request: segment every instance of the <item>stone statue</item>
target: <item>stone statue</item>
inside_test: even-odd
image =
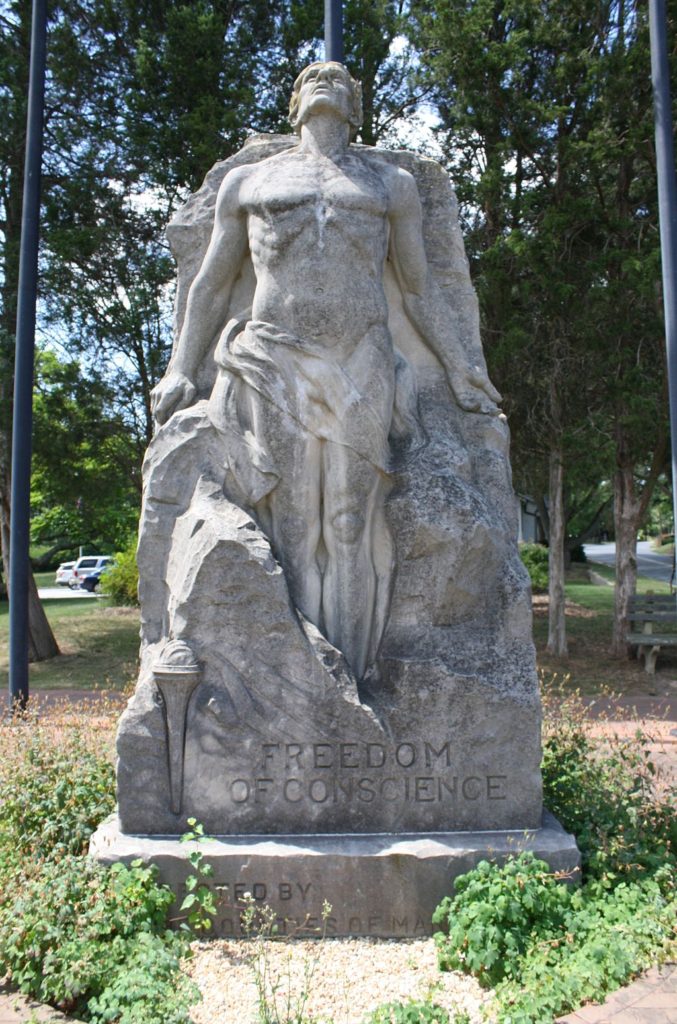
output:
[[[253,136],[238,153],[215,166],[167,229],[178,268],[174,350],[167,373],[154,392],[157,430],[147,452],[138,556],[142,621],[141,668],[136,692],[121,720],[118,738],[119,821],[123,833],[181,834],[190,815],[214,835],[359,834],[538,828],[541,822],[540,707],[531,627],[529,581],[516,549],[517,506],[511,483],[508,427],[486,373],[478,316],[449,176],[434,160],[351,143],[350,136],[360,119],[360,89],[341,65],[329,62],[307,67],[296,81],[289,114],[297,136]]]
[[[340,63],[310,64],[295,81],[289,118],[300,139],[298,146],[255,164],[234,168],[222,179],[211,241],[188,295],[185,319],[167,374],[154,393],[154,411],[159,424],[196,400],[198,368],[216,335],[221,334],[215,355],[218,371],[210,402],[210,417],[229,437],[230,490],[239,504],[251,511],[271,541],[275,555],[283,567],[295,606],[343,653],[358,680],[375,660],[387,616],[392,564],[390,539],[383,512],[390,465],[389,437],[395,424],[416,435],[416,398],[389,331],[383,267],[390,260],[400,286],[406,313],[442,366],[459,407],[494,415],[500,397],[488,379],[483,360],[471,365],[458,337],[456,320],[430,273],[423,242],[421,206],[416,183],[408,170],[384,162],[374,150],[350,148],[350,133],[361,124],[361,88]],[[251,314],[226,324],[233,287],[249,251],[256,280]]]

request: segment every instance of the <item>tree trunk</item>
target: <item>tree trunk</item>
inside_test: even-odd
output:
[[[549,616],[547,652],[561,657],[567,654],[566,624],[565,620],[564,557],[565,526],[563,492],[563,462],[561,449],[553,448],[550,453],[549,469]]]
[[[42,661],[59,655],[60,651],[42,604],[39,598],[33,574],[29,572],[28,612],[29,626],[29,662],[35,662]]]
[[[29,573],[28,612],[28,627],[29,661],[33,662],[45,660],[58,655],[60,651],[40,600],[32,573]],[[3,473],[0,479],[0,535],[2,543],[2,558],[5,581],[9,591],[9,549],[10,529],[9,474]]]
[[[656,439],[650,464],[643,474],[643,487],[638,494],[635,476],[636,458],[633,451],[633,439],[625,422],[624,409],[622,404],[617,411],[614,430],[615,438],[615,468],[613,484],[614,498],[614,521],[616,552],[616,573],[615,606],[611,653],[617,656],[627,656],[631,652],[625,640],[629,627],[628,614],[630,597],[636,592],[637,568],[636,548],[638,530],[645,518],[659,475],[665,467],[669,449],[667,418],[659,416]]]
[[[612,640],[612,655],[623,656],[629,653],[625,637],[628,631],[628,614],[630,597],[635,593],[637,576],[636,543],[638,525],[639,503],[635,495],[634,466],[630,465],[617,464],[614,475],[614,520],[616,555],[616,568],[615,607]]]

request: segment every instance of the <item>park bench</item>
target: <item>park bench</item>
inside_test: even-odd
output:
[[[663,647],[677,647],[677,631],[669,631],[677,629],[677,596],[668,594],[656,594],[649,592],[645,594],[636,594],[631,597],[628,618],[634,630],[626,635],[626,642],[637,648],[637,659],[644,657],[645,669],[648,674],[654,674],[657,656]]]

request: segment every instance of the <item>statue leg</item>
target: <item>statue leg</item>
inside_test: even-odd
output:
[[[322,467],[321,456],[322,442],[304,432],[290,434],[288,430],[280,429],[274,442],[268,444],[281,477],[274,489],[256,508],[256,514],[264,531],[270,540],[276,557],[283,568],[293,603],[311,621],[321,629],[321,574],[318,562],[318,550],[321,533],[321,481]],[[267,419],[275,419],[275,414],[271,408]],[[269,428],[267,440],[274,435]],[[280,428],[288,425],[280,423]]]
[[[322,584],[322,612],[328,639],[343,652],[357,678],[362,678],[377,645],[373,633],[377,621],[376,610],[378,579],[375,557],[375,546],[383,539],[375,536],[374,524],[383,520],[380,512],[385,493],[385,479],[374,466],[345,446],[326,443],[324,451],[324,473],[322,535],[327,558]]]

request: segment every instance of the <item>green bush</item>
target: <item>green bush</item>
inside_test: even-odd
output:
[[[444,970],[462,970],[476,976],[483,986],[492,987],[505,978],[519,976],[522,958],[534,937],[560,929],[572,900],[570,890],[554,878],[545,862],[535,859],[531,853],[522,853],[518,858],[510,859],[502,868],[483,860],[472,871],[456,879],[454,886],[456,894],[453,898],[445,898],[433,914],[433,923],[447,926],[449,935],[437,932],[435,936],[440,967]]]
[[[447,925],[450,932],[436,934],[441,969],[459,969],[472,974],[485,986],[496,986],[495,1008],[498,1021],[507,1024],[539,1024],[573,1008],[585,1000],[600,999],[626,981],[662,950],[667,953],[674,939],[675,909],[669,895],[673,883],[671,870],[665,866],[655,878],[620,884],[612,890],[598,881],[573,890],[548,873],[546,865],[525,852],[502,866],[485,862],[455,882],[456,896],[443,902],[435,913],[434,922]]]
[[[51,741],[34,722],[23,725],[29,740],[24,750],[18,744],[13,759],[1,765],[0,788],[0,977],[5,975],[21,991],[96,1024],[189,1024],[188,1008],[200,995],[180,970],[180,960],[188,952],[187,935],[167,931],[167,913],[175,898],[169,889],[156,883],[155,871],[137,863],[128,868],[120,864],[107,869],[84,858],[91,831],[112,811],[115,799],[114,772],[110,763],[87,748],[84,738],[76,732]]]
[[[455,882],[455,897],[442,901],[434,920],[448,928],[448,933],[435,935],[442,969],[461,969],[477,976],[482,984],[496,986],[493,1009],[500,1024],[543,1024],[589,1000],[600,1000],[651,962],[675,954],[675,850],[677,822],[673,795],[657,793],[646,738],[639,734],[630,742],[594,743],[574,698],[555,700],[547,693],[543,770],[545,803],[576,836],[583,857],[583,886],[568,889],[527,853],[501,866],[484,862]]]
[[[529,574],[533,592],[539,592],[548,591],[548,548],[542,545],[531,543],[526,543],[519,546],[520,557]]]
[[[114,810],[115,802],[115,775],[113,767],[106,758],[97,756],[87,749],[81,736],[75,732],[67,746],[56,748],[47,744],[38,732],[31,735],[21,764],[5,776],[0,787],[0,871],[18,857],[47,857],[66,853],[85,854],[90,836],[99,823]]]
[[[575,835],[581,852],[584,878],[605,880],[611,885],[622,878],[640,877],[668,865],[677,865],[677,819],[674,796],[654,794],[655,768],[651,759],[647,737],[640,732],[629,742],[617,742],[600,749],[591,738],[583,719],[565,707],[555,726],[544,738],[542,771],[546,806],[555,814],[566,829]]]
[[[114,604],[125,606],[138,606],[138,585],[139,577],[136,559],[136,542],[132,542],[124,551],[116,553],[114,562],[102,573],[100,581],[100,588],[103,593],[111,598]]]
[[[571,910],[560,931],[541,935],[526,952],[519,975],[502,983],[496,990],[497,1021],[501,1024],[537,1024],[551,1020],[585,1002],[600,1001],[658,958],[668,955],[675,925],[674,906],[665,899],[662,890],[669,886],[667,877],[661,881],[649,879],[627,884],[622,882],[613,892],[586,887],[573,894]]]
[[[188,943],[183,935],[166,931],[166,913],[174,898],[170,890],[155,883],[155,870],[136,863],[128,868],[118,863],[108,870],[84,858],[67,855],[59,859],[39,861],[27,879],[16,878],[0,904],[0,968],[22,992],[97,1024],[123,1020],[140,1024],[172,1024],[188,1021],[187,1007],[198,996],[191,983],[177,972]],[[157,1012],[166,1000],[173,1009],[169,1017]]]

